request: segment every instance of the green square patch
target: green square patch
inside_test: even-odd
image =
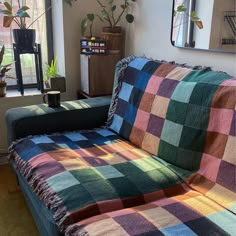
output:
[[[108,180],[115,190],[117,194],[118,194],[120,198],[126,198],[136,196],[138,196],[142,194],[135,184],[130,181],[127,177],[119,177],[121,178],[116,178],[110,179]],[[137,177],[139,175],[136,175],[136,179]]]
[[[190,104],[189,105],[187,111],[185,122],[185,124],[183,125],[194,128],[199,129],[207,130],[209,120],[210,112],[210,108],[196,105]]]
[[[218,85],[215,85],[203,83],[198,83],[194,88],[194,89],[189,101],[190,104],[194,104],[207,107],[211,107],[213,97],[218,88]]]
[[[172,100],[170,100],[166,116],[166,119],[175,123],[177,123],[183,125],[184,123],[187,111],[188,105],[187,103],[183,103],[178,101]]]
[[[178,148],[162,140],[160,140],[159,148],[158,153],[158,157],[170,163],[174,164],[176,163],[177,153]]]
[[[82,169],[74,170],[70,171],[73,176],[77,179],[78,179],[80,183],[84,183],[93,181],[102,180],[103,180],[102,176],[99,174],[95,168],[84,168],[86,169]]]
[[[183,130],[179,146],[184,149],[200,152],[202,153],[204,149],[206,138],[206,131],[201,130],[188,127],[184,127]]]
[[[163,189],[162,187],[161,180],[159,181],[155,181],[150,175],[149,177],[149,172],[145,172],[147,173],[143,173],[137,176],[131,175],[133,176],[128,176],[128,178],[143,194],[152,192],[157,191]],[[158,171],[155,170],[156,173],[160,173],[159,178],[162,172]]]
[[[182,149],[183,148],[178,148],[177,154],[176,165],[184,169],[193,171],[194,169],[195,171],[199,169],[202,155],[202,153],[190,150]]]
[[[151,157],[146,157],[148,158],[143,158],[132,161],[130,162],[132,163],[144,172],[146,172],[151,170],[155,170],[160,168],[163,166],[160,163]]]
[[[100,175],[105,179],[116,178],[125,176],[116,169],[112,166],[106,165],[108,166],[100,166],[95,168]]]
[[[233,77],[223,72],[212,71],[205,69],[201,69],[203,70],[199,70],[193,71],[186,76],[183,80],[184,81],[195,82],[199,82],[214,85],[219,85],[226,80],[231,78]]]
[[[54,190],[52,191],[58,192],[62,191],[62,190],[72,186],[79,185],[80,183],[70,172],[66,171],[63,172],[58,174],[57,174],[53,176],[48,179],[47,180],[48,185]]]
[[[132,175],[136,175],[142,173],[143,171],[136,166],[130,162],[125,162],[123,163],[115,164],[112,166],[125,176]]]
[[[172,93],[171,99],[174,100],[185,103],[188,103],[191,95],[194,88],[197,83],[195,82],[187,82],[181,81],[177,86],[175,89],[173,95]]]
[[[181,125],[168,120],[165,120],[161,136],[161,140],[162,140],[177,147],[179,146],[179,144],[182,132],[183,126]]]
[[[56,194],[62,199],[64,204],[68,211],[72,211],[76,209],[81,208],[89,204],[94,203],[94,201],[90,194],[88,192],[83,186],[79,185],[75,185],[63,190]]]
[[[99,180],[97,181],[84,183],[83,185],[84,187],[89,193],[92,197],[92,199],[96,202],[106,200],[115,199],[119,198],[118,194],[116,193],[116,189],[106,180]]]

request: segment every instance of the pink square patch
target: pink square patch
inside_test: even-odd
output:
[[[145,91],[151,94],[155,94],[156,95],[160,85],[164,78],[153,75],[151,78],[150,78]]]
[[[148,113],[139,109],[138,109],[135,121],[134,126],[140,129],[141,130],[146,131],[147,127],[149,121],[150,113]]]
[[[208,131],[218,132],[219,133],[228,135],[230,131],[232,121],[233,117],[233,110],[227,109],[223,109],[211,108],[209,124],[208,127]]]
[[[198,172],[199,174],[214,182],[216,182],[217,175],[218,173],[221,160],[205,153],[204,153],[202,157],[201,164],[200,168]]]
[[[232,78],[232,79],[227,80],[222,83],[221,85],[228,86],[232,86],[236,87],[236,78]]]

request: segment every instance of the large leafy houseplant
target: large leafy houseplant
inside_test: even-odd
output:
[[[89,32],[91,37],[93,34],[92,29],[94,21],[97,17],[101,22],[106,23],[107,23],[109,27],[113,28],[116,27],[123,17],[125,16],[125,18],[128,23],[132,23],[134,21],[134,17],[133,15],[129,13],[129,9],[131,2],[135,2],[137,0],[123,0],[121,4],[119,6],[117,2],[120,2],[117,0],[96,0],[99,10],[100,8],[100,13],[98,14],[92,13],[88,13],[81,23],[81,32],[83,36],[85,33],[87,28],[89,27]]]
[[[28,29],[37,21],[49,10],[56,4],[58,0],[57,0],[50,6],[41,14],[27,26],[26,23],[26,19],[31,17],[28,13],[29,8],[28,6],[23,4],[23,1],[19,0],[17,0],[17,4],[18,8],[15,12],[13,6],[14,1],[8,1],[0,2],[2,6],[0,9],[0,14],[4,16],[3,19],[3,26],[6,27],[10,27],[13,21],[14,22],[15,22],[19,29],[13,29],[13,37],[16,44],[19,48],[26,50],[30,50],[34,47],[35,41],[35,30],[33,29]],[[65,2],[70,5],[72,5],[72,2],[78,0],[62,0]]]
[[[29,28],[40,18],[49,10],[51,9],[54,4],[56,4],[57,1],[56,1],[50,6],[40,15],[33,21],[27,26],[26,25],[26,18],[30,18],[30,16],[27,11],[31,8],[26,5],[23,5],[21,1],[19,0],[17,0],[18,8],[16,12],[13,12],[13,1],[8,1],[0,2],[0,3],[3,7],[4,8],[0,8],[0,15],[1,13],[4,17],[3,26],[6,27],[10,27],[12,22],[15,22],[20,29],[27,29]],[[72,6],[72,2],[78,0],[62,0],[65,2],[71,6]]]

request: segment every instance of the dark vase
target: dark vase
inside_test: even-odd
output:
[[[35,29],[13,29],[13,36],[15,43],[17,46],[19,48],[23,50],[32,50],[35,44]]]

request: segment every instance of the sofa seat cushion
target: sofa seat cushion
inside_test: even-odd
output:
[[[226,210],[219,205],[200,194],[194,191],[189,191],[183,194],[168,198],[163,198],[144,205],[116,211],[104,214],[86,219],[68,227],[65,236],[73,236],[86,235],[97,236],[110,235],[114,236],[143,235],[151,235],[155,236],[160,235],[222,235],[235,235],[236,229],[236,215]]]
[[[95,130],[80,132],[69,132],[61,134],[57,134],[29,137],[16,142],[12,147],[11,157],[20,173],[25,177],[32,189],[44,203],[52,212],[56,222],[62,230],[69,224],[82,220],[88,217],[102,213],[143,204],[157,199],[164,196],[169,196],[184,191],[184,181],[170,169],[150,154],[138,148],[129,142],[122,139],[114,133],[106,129],[97,129]]]

